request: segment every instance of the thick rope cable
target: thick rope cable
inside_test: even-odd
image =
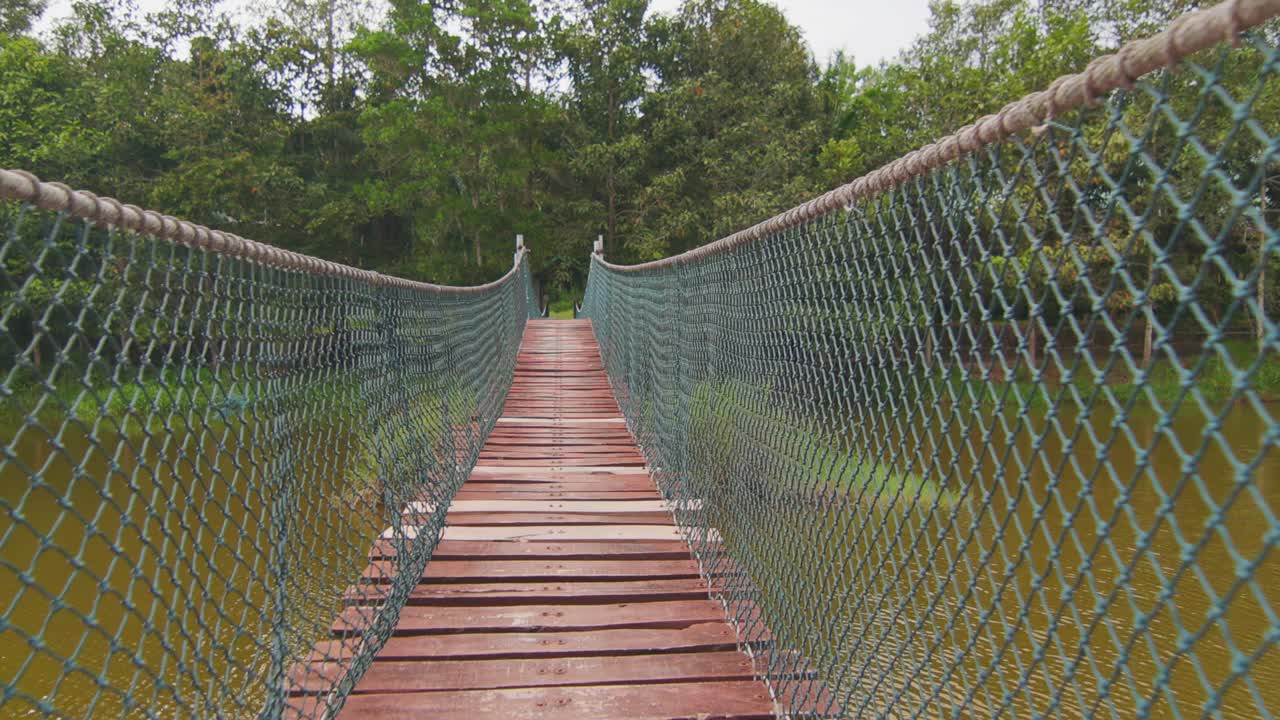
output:
[[[495,281],[478,286],[448,286],[416,281],[349,266],[277,247],[138,207],[82,190],[74,190],[62,183],[44,182],[28,171],[0,168],[0,197],[28,204],[47,211],[59,212],[100,225],[117,228],[186,246],[244,259],[285,270],[301,271],[310,274],[360,280],[374,285],[440,293],[481,293],[505,283],[517,272],[525,247],[518,248],[511,270]]]

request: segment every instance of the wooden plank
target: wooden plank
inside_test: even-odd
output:
[[[589,491],[613,490],[617,491],[634,492],[644,491],[657,492],[653,484],[648,478],[616,478],[598,477],[591,475],[572,475],[557,473],[551,473],[545,476],[534,476],[528,475],[520,477],[477,479],[470,482],[464,487],[474,489],[509,490],[518,489],[551,492],[560,492],[580,490]]]
[[[634,449],[618,445],[587,444],[571,446],[562,444],[546,447],[515,446],[489,447],[480,454],[480,458],[556,457],[563,456],[586,457],[598,456],[611,457],[631,457],[643,459],[643,455]]]
[[[395,635],[477,633],[544,630],[563,631],[571,630],[580,631],[615,628],[676,629],[702,623],[724,621],[723,608],[712,600],[687,600],[568,606],[556,605],[534,605],[478,607],[466,606],[409,606],[404,608],[394,631]],[[335,635],[362,630],[368,623],[367,609],[347,607],[335,620],[331,629]]]
[[[638,525],[584,526],[456,526],[446,527],[441,534],[441,540],[506,541],[561,541],[680,540],[681,536],[674,527]],[[394,540],[398,535],[410,540],[416,539],[421,530],[420,526],[406,524],[398,528],[386,528],[381,535],[382,540]]]
[[[588,631],[565,631],[550,633],[470,633],[453,635],[391,637],[377,656],[380,660],[427,658],[454,659],[459,658],[482,659],[498,659],[536,657],[626,656],[640,654],[658,654],[736,649],[736,634],[722,619],[716,622],[695,624],[680,628],[616,629],[601,628]]]
[[[497,540],[560,541],[580,540],[588,541],[629,540],[679,540],[682,536],[676,527],[651,525],[610,525],[606,526],[517,526],[495,527],[473,526],[451,526],[444,529],[443,538],[450,540],[469,540],[492,541]]]
[[[411,589],[408,605],[489,605],[556,604],[564,605],[706,599],[710,596],[706,584],[700,577],[660,579],[586,581],[466,583],[422,583]],[[373,605],[384,601],[391,590],[388,584],[362,584],[348,591],[343,600],[349,604]]]
[[[553,424],[564,426],[580,426],[615,425],[625,425],[625,419],[621,417],[610,417],[606,418],[562,418],[555,420]],[[503,416],[495,422],[499,425],[541,425],[548,424],[547,420],[543,418],[508,416]]]
[[[643,456],[638,453],[598,452],[590,448],[585,448],[578,450],[573,450],[565,448],[549,451],[523,449],[493,452],[480,456],[479,461],[488,466],[522,465],[527,466],[643,466],[645,461]]]
[[[593,445],[604,442],[622,446],[632,441],[624,431],[608,431],[586,432],[579,430],[545,429],[547,430],[533,430],[517,433],[504,433],[500,431],[491,434],[485,446],[519,446],[523,447],[573,445]]]
[[[486,512],[535,513],[544,512],[609,513],[646,512],[662,512],[668,509],[667,504],[662,500],[642,501],[617,500],[613,501],[528,500],[483,501],[479,500],[455,500],[449,507],[449,513]]]
[[[437,544],[432,560],[471,560],[480,559],[495,560],[518,559],[637,559],[642,560],[689,559],[688,547],[679,541],[582,542],[560,542],[556,543],[512,541],[501,541],[495,542],[446,540]],[[374,559],[394,556],[395,549],[390,540],[378,543],[371,555]]]
[[[435,718],[470,720],[506,720],[537,719],[566,720],[612,718],[647,720],[659,718],[722,718],[728,720],[765,720],[774,716],[772,703],[763,685],[748,680],[640,685],[612,685],[361,694],[351,696],[344,705],[342,718],[376,718],[384,720]],[[304,696],[291,699],[289,717],[308,717],[326,702],[322,697]]]
[[[671,524],[671,517],[668,511],[628,513],[539,513],[531,512],[509,513],[451,512],[447,516],[449,526],[542,526],[565,525],[595,525],[608,526],[622,523],[632,525],[651,525],[662,526]]]
[[[550,633],[467,633],[448,635],[391,636],[376,656],[378,660],[455,659],[508,659],[534,657],[557,657],[620,656],[732,650],[737,647],[737,637],[727,623],[720,621],[673,629],[601,629],[589,631],[566,631]],[[306,658],[307,664],[346,661],[353,657],[356,640],[322,640]],[[302,666],[293,670],[301,673]]]
[[[525,518],[534,515],[602,516],[615,519],[620,523],[631,523],[633,516],[659,515],[667,516],[672,509],[663,500],[622,500],[604,501],[558,500],[547,497],[535,497],[524,500],[495,500],[491,501],[457,500],[449,504],[448,519],[452,523],[458,519],[485,516]],[[430,514],[436,507],[429,502],[411,502],[403,508],[404,514]],[[506,519],[493,524],[498,525],[511,524]],[[544,524],[555,524],[560,520],[547,520]]]
[[[575,479],[559,480],[553,478],[540,480],[523,480],[495,479],[491,481],[477,481],[467,486],[466,492],[503,492],[524,493],[526,500],[540,497],[549,499],[557,497],[554,493],[618,493],[621,498],[623,494],[654,493],[650,497],[658,496],[652,484],[642,480],[628,481],[610,481],[598,480],[580,481]]]
[[[660,578],[698,577],[698,567],[692,559],[666,560],[632,559],[551,559],[491,560],[484,557],[465,560],[432,560],[423,571],[421,580],[436,582],[469,582],[498,580],[534,582],[550,579]],[[367,580],[380,581],[388,579],[398,570],[394,561],[371,561],[362,575]]]
[[[614,452],[629,439],[612,436],[587,436],[569,435],[550,432],[521,438],[497,438],[491,446],[486,446],[486,453],[489,447],[504,450],[520,450],[525,452],[565,450],[572,451]]]
[[[471,477],[481,479],[487,476],[509,476],[521,474],[531,476],[592,475],[630,475],[643,476],[648,482],[648,472],[646,467],[585,465],[558,468],[559,472],[544,465],[532,465],[487,463],[483,465],[478,465],[473,469]]]
[[[452,690],[638,684],[751,680],[753,672],[751,662],[741,653],[734,651],[612,657],[583,657],[483,660],[442,660],[376,661],[363,676],[355,692],[360,694]],[[319,664],[294,687],[295,694],[327,691],[332,681],[345,671],[341,664]]]
[[[629,456],[613,454],[528,454],[518,457],[509,457],[487,456],[481,459],[489,467],[516,466],[523,468],[543,468],[566,469],[587,466],[602,466],[645,469],[643,456]]]
[[[600,374],[595,372],[588,373],[585,377],[566,377],[564,370],[550,375],[516,377],[509,397],[518,397],[527,393],[532,397],[540,393],[563,392],[578,394],[590,394],[600,398],[613,398],[611,386],[594,379]]]
[[[534,397],[545,396],[551,393],[562,393],[561,397],[569,397],[582,395],[600,398],[613,398],[612,391],[607,384],[585,379],[547,378],[533,378],[517,379],[513,384],[510,397]]]
[[[474,489],[463,488],[455,495],[456,501],[469,500],[520,500],[534,497],[549,500],[569,500],[576,501],[599,500],[660,500],[661,496],[655,490],[641,491],[613,491],[606,489],[580,490],[571,492],[561,491],[550,491],[526,485],[499,489],[486,489],[478,484]]]

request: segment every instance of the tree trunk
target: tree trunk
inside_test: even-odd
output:
[[[1152,318],[1154,313],[1154,310],[1149,299],[1144,314],[1144,338],[1142,360],[1143,369],[1151,367],[1153,348],[1153,337],[1154,331]],[[1148,270],[1147,287],[1149,293],[1154,284],[1155,277],[1154,266],[1154,262],[1149,262]]]
[[[532,209],[533,203],[532,179],[534,162],[534,129],[530,114],[526,112],[526,151],[530,164],[524,179],[523,206],[525,210]],[[524,87],[527,98],[532,96],[532,71],[534,62],[532,57],[528,57],[525,70]]]
[[[1259,349],[1262,350],[1265,344],[1266,326],[1266,258],[1260,247],[1259,258],[1259,272],[1257,288],[1257,299],[1258,311],[1256,315],[1256,334],[1259,344]]]
[[[335,48],[336,44],[335,29],[335,0],[330,0],[323,8],[326,17],[325,40],[326,97],[322,103],[326,110],[333,110],[336,67]]]
[[[616,132],[617,111],[616,102],[616,90],[611,81],[609,93],[608,126],[608,143],[609,147],[608,166],[606,181],[607,207],[607,222],[606,235],[608,247],[614,247],[616,224],[616,197],[614,147]]]
[[[482,264],[481,235],[478,231],[473,237],[473,245],[476,265],[478,269]],[[472,192],[471,196],[472,202],[473,210],[478,210],[480,204],[479,197],[477,192]]]
[[[1258,227],[1258,260],[1259,270],[1256,295],[1257,309],[1255,314],[1256,332],[1260,352],[1264,350],[1266,333],[1266,284],[1267,256],[1265,250],[1265,233],[1262,227]],[[1269,177],[1264,177],[1260,193],[1260,213],[1264,226],[1268,209],[1267,189]]]
[[[1151,366],[1153,349],[1153,323],[1151,317],[1151,309],[1146,313],[1145,322],[1142,363],[1142,368],[1148,368]]]
[[[215,374],[220,370],[223,354],[226,342],[225,339],[215,339],[209,343],[210,357],[209,363],[211,371]]]
[[[1028,319],[1027,328],[1029,359],[1029,368],[1033,370],[1039,366],[1038,357],[1038,329],[1036,326],[1036,319],[1034,315],[1030,315]]]

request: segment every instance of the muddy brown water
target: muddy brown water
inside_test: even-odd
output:
[[[1195,410],[1179,412],[1163,430],[1154,414],[1138,412],[1122,423],[1112,412],[1034,411],[1025,423],[984,410],[933,413],[929,422],[887,421],[867,435],[873,455],[912,439],[914,470],[947,486],[957,499],[938,508],[909,507],[911,500],[831,503],[820,509],[779,503],[768,513],[742,513],[724,535],[770,545],[778,605],[770,609],[778,635],[812,652],[826,650],[825,677],[853,713],[941,716],[1071,717],[1196,716],[1210,699],[1209,716],[1254,717],[1258,706],[1280,709],[1280,661],[1265,640],[1278,634],[1273,609],[1280,593],[1280,565],[1273,550],[1280,497],[1280,457],[1263,443],[1275,406],[1260,409],[1240,402],[1224,415],[1215,438],[1204,439],[1211,421]],[[290,561],[311,584],[297,592],[292,642],[305,644],[338,610],[333,595],[363,566],[366,540],[380,529],[379,510],[353,514],[351,440],[335,429],[317,427],[288,450],[250,453],[246,426],[128,438],[69,429],[56,441],[30,427],[12,436],[0,481],[0,613],[0,679],[18,693],[0,707],[2,717],[41,715],[41,707],[69,717],[139,715],[142,706],[165,718],[203,714],[254,715],[271,665],[272,607],[268,586],[272,512],[298,519]],[[279,495],[280,477],[302,478],[309,489]]]
[[[33,425],[6,428],[11,456],[0,471],[0,678],[16,694],[0,702],[0,716],[144,717],[144,708],[157,717],[255,716],[263,704],[263,686],[282,663],[271,661],[276,640],[298,654],[324,633],[340,608],[340,594],[365,564],[369,541],[381,528],[380,510],[351,493],[359,472],[349,436],[334,427],[293,428],[292,441],[271,445],[247,423],[123,436],[70,424],[55,438]],[[288,602],[277,604],[272,576],[283,559],[290,577]],[[278,522],[289,523],[285,553],[274,550]]]
[[[1163,424],[1150,409],[1121,418],[1112,410],[1031,412],[1026,420],[980,408],[928,408],[916,418],[875,416],[857,437],[873,457],[897,457],[896,470],[909,469],[947,487],[952,499],[937,506],[884,490],[875,499],[841,500],[828,496],[806,505],[785,494],[770,501],[742,498],[719,515],[727,543],[756,564],[749,572],[763,589],[764,609],[775,635],[806,652],[850,717],[1257,717],[1280,709],[1280,658],[1270,644],[1280,637],[1280,563],[1271,545],[1280,540],[1280,455],[1264,442],[1276,407],[1257,407],[1241,402],[1217,420],[1187,408]]]

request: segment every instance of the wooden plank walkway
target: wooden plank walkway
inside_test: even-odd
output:
[[[345,704],[342,718],[769,718],[774,712],[765,686],[754,679],[750,660],[736,649],[735,636],[718,603],[714,602],[650,477],[613,398],[588,321],[536,320],[528,324],[505,411],[482,451],[476,468],[451,505],[444,537],[390,639]],[[312,668],[311,677],[325,678],[324,668]]]

